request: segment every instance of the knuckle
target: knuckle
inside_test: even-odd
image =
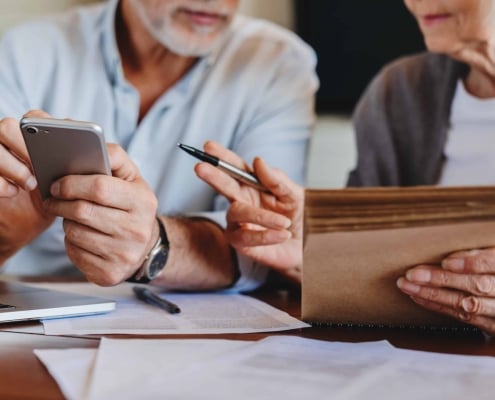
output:
[[[423,298],[429,301],[435,301],[438,299],[439,295],[439,290],[430,288],[424,288],[423,291]]]
[[[136,229],[138,228],[131,230],[131,236],[133,237],[133,241],[137,243],[147,243],[151,238],[152,229]]]
[[[91,203],[83,201],[77,201],[74,207],[74,214],[76,219],[81,222],[84,223],[90,222],[94,213],[94,207]]]
[[[436,279],[441,286],[447,287],[449,286],[451,281],[450,276],[450,274],[445,271],[441,270],[437,270],[439,271],[433,271],[432,273],[436,278]]]
[[[116,285],[120,283],[125,279],[122,275],[120,269],[107,263],[103,269],[102,266],[96,266],[86,275],[88,279],[100,286],[108,287]]]
[[[109,287],[117,285],[117,284],[121,283],[122,279],[120,278],[120,274],[110,273],[112,272],[105,272],[107,273],[100,274],[96,274],[92,277],[91,281],[96,284],[100,286]]]
[[[134,267],[138,265],[141,259],[141,254],[136,251],[132,250],[128,250],[121,253],[119,257],[120,259],[120,264],[124,266]]]
[[[264,221],[263,220],[263,215],[262,217],[261,213],[253,213],[252,217],[252,221],[254,224],[262,226]]]
[[[66,220],[64,220],[64,231],[66,240],[70,242],[70,243],[74,243],[78,241],[79,240],[81,235],[79,230],[75,228],[75,225],[71,223]]]
[[[492,267],[495,265],[495,258],[489,255],[484,252],[478,252],[475,256],[467,257],[466,264],[468,271],[479,273],[487,272],[495,268]]]
[[[467,296],[462,299],[460,303],[460,308],[463,312],[471,314],[479,314],[481,311],[481,302],[477,297],[473,296]]]
[[[93,194],[94,192],[95,201],[101,204],[105,204],[108,200],[110,195],[111,195],[107,177],[105,176],[96,176],[92,184]]]
[[[157,214],[156,213],[158,206],[158,201],[155,195],[150,195],[152,196],[145,196],[144,200],[142,202],[146,211],[153,210],[153,214]]]

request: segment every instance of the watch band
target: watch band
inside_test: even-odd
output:
[[[162,271],[166,264],[168,258],[169,246],[169,242],[165,227],[161,219],[157,215],[156,219],[159,226],[159,235],[157,240],[143,262],[142,266],[139,269],[134,276],[126,280],[127,282],[138,283],[148,283],[152,280]]]

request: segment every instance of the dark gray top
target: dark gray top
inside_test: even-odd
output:
[[[359,102],[354,114],[353,120],[356,137],[358,156],[357,166],[349,175],[348,186],[407,186],[436,184],[440,176],[444,156],[443,151],[445,146],[450,123],[450,111],[458,80],[467,73],[468,67],[446,56],[429,53],[417,55],[403,58],[388,65],[382,71],[370,84]]]

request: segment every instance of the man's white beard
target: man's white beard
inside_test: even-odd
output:
[[[221,32],[217,33],[214,39],[207,38],[214,32],[217,27],[201,26],[194,26],[194,33],[188,34],[182,30],[175,27],[172,19],[171,14],[168,10],[159,10],[164,13],[164,18],[159,21],[153,21],[139,0],[136,0],[132,2],[136,11],[137,11],[142,22],[148,31],[155,39],[172,52],[179,55],[187,57],[201,57],[210,54],[222,41],[226,33],[227,29],[225,29]]]
[[[148,28],[152,36],[171,51],[176,54],[187,57],[201,57],[210,54],[220,43],[225,34],[221,33],[213,40],[208,40],[204,41],[198,38],[198,36],[208,36],[215,29],[208,27],[196,27],[194,36],[190,35],[186,35],[173,27],[171,23],[165,23],[160,30],[156,29],[150,25]]]

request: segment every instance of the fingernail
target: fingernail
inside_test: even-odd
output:
[[[430,282],[431,278],[431,272],[427,270],[422,269],[418,269],[416,270],[411,270],[406,273],[406,276],[409,281],[417,282],[422,283],[426,283]]]
[[[56,182],[51,185],[50,192],[53,196],[58,196],[60,192],[60,183],[58,182]]]
[[[464,271],[465,263],[464,259],[460,258],[452,258],[450,259],[444,259],[442,262],[442,268],[455,272],[460,272]]]
[[[34,190],[37,186],[37,182],[34,176],[30,176],[26,182],[25,189],[29,191],[30,191]]]
[[[420,291],[421,287],[410,282],[406,279],[402,277],[397,280],[397,286],[403,291],[410,294],[413,293],[417,293]]]

